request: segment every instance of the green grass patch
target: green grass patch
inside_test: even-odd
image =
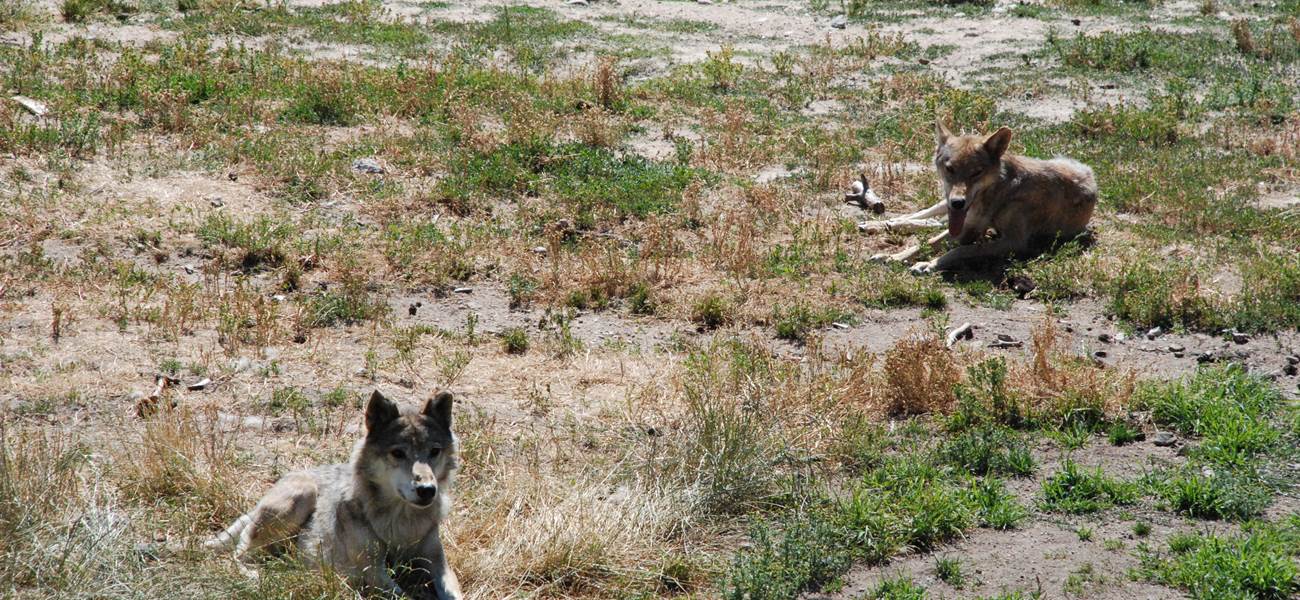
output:
[[[1138,487],[1130,482],[1125,482],[1105,475],[1100,468],[1092,470],[1081,467],[1072,460],[1066,459],[1059,471],[1043,482],[1041,506],[1044,510],[1074,514],[1084,514],[1097,512],[1118,505],[1128,505],[1136,502]]]
[[[1293,516],[1284,524],[1256,523],[1246,527],[1242,534],[1227,536],[1208,534],[1177,534],[1169,539],[1167,555],[1148,551],[1143,557],[1142,571],[1148,579],[1185,590],[1195,600],[1224,600],[1233,599],[1284,600],[1300,593],[1300,571],[1295,558],[1300,549],[1300,517]]]

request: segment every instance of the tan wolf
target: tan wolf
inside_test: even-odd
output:
[[[935,260],[916,263],[911,270],[917,274],[957,268],[976,260],[1028,255],[1051,243],[1073,239],[1086,230],[1098,200],[1097,184],[1091,168],[1075,160],[1064,158],[1041,160],[1006,153],[1012,137],[1012,131],[1004,126],[989,136],[953,135],[941,121],[936,123],[936,147],[934,163],[943,187],[943,199],[932,207],[904,217],[862,225],[865,231],[908,231],[942,224],[933,218],[947,213],[947,231],[929,239],[928,243],[935,248],[946,239],[953,238],[959,245]],[[878,255],[872,259],[901,261],[910,260],[920,251],[919,245],[891,255]],[[953,196],[953,190],[959,187],[965,188],[963,195]],[[996,235],[986,240],[991,229]]]
[[[288,473],[270,489],[254,508],[204,545],[212,549],[234,548],[235,557],[250,576],[257,576],[250,563],[257,555],[293,549],[303,560],[345,575],[353,584],[399,596],[432,597],[441,600],[461,600],[458,580],[448,565],[440,537],[440,526],[450,506],[449,490],[457,465],[457,441],[451,430],[452,395],[444,390],[415,410],[402,410],[377,390],[370,396],[365,412],[366,436],[355,444],[349,462]]]

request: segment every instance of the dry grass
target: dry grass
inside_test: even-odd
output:
[[[940,336],[933,332],[911,335],[901,340],[884,355],[883,365],[885,409],[888,414],[902,416],[948,412],[956,401],[953,388],[961,379],[961,368],[956,358]]]

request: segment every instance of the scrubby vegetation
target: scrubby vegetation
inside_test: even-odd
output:
[[[626,16],[615,7],[351,0],[323,4],[0,0],[0,588],[17,597],[349,598],[348,584],[283,557],[248,581],[228,559],[200,554],[197,544],[246,509],[272,480],[295,468],[345,459],[361,431],[360,400],[375,387],[412,402],[446,386],[454,390],[463,464],[446,541],[468,597],[794,599],[810,593],[869,598],[1077,596],[1144,581],[1202,598],[1289,598],[1300,592],[1294,498],[1300,415],[1295,406],[1300,318],[1300,112],[1300,16],[1295,3],[1239,5],[1056,0],[1040,4],[908,0],[675,6]],[[858,231],[867,214],[843,203],[845,187],[862,173],[894,216],[937,201],[931,162],[935,119],[968,133],[1010,125],[1016,154],[1073,157],[1094,167],[1103,197],[1090,234],[1040,255],[957,275],[921,277],[869,258],[924,238]],[[1008,579],[1001,559],[1035,571],[1034,587]],[[1043,556],[982,551],[1028,540]]]

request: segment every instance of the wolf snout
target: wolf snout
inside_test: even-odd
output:
[[[436,484],[417,484],[415,490],[417,497],[421,503],[426,504],[430,503],[436,496],[438,491]]]
[[[949,200],[950,207],[954,210],[963,210],[965,207],[967,202],[964,197],[954,197]]]

